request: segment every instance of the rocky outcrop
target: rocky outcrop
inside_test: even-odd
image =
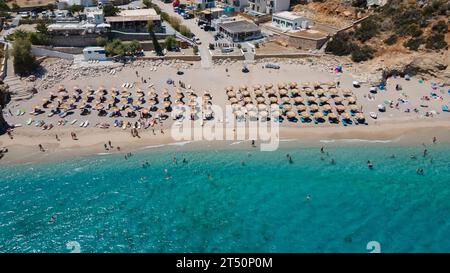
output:
[[[8,85],[4,83],[0,79],[0,135],[5,133],[9,126],[3,116],[3,108],[10,102],[11,98]]]

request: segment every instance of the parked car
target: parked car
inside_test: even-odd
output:
[[[245,65],[242,70],[243,73],[248,73],[249,71],[249,70]]]
[[[184,19],[190,19],[194,18],[194,15],[190,13],[184,13],[183,16]]]
[[[200,20],[197,22],[198,27],[199,26],[201,26],[206,24],[208,22]]]
[[[278,64],[268,63],[265,65],[265,68],[278,69],[280,69],[280,66]]]
[[[204,28],[205,31],[215,31],[215,28],[209,25],[205,25]]]

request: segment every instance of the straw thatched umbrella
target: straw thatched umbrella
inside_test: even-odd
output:
[[[311,95],[315,92],[310,88],[307,88],[303,91],[306,93],[304,94]]]
[[[169,101],[164,101],[163,105],[166,109],[167,108],[171,106],[171,102]]]
[[[327,104],[323,106],[323,109],[328,112],[332,110],[332,107],[328,104]]]
[[[293,89],[297,87],[297,83],[295,82],[290,82],[289,85],[290,89]]]
[[[337,95],[338,94],[338,90],[333,88],[334,89],[329,89],[328,92],[332,97]]]
[[[265,89],[267,90],[273,88],[273,84],[269,83],[266,83],[264,86]]]
[[[323,96],[325,93],[326,92],[322,89],[319,89],[314,92],[319,96]]]
[[[251,103],[250,103],[246,105],[245,108],[250,111],[250,110],[255,109],[255,105]]]
[[[291,111],[289,111],[286,113],[286,117],[290,118],[294,118],[296,116],[295,112]]]
[[[336,86],[336,82],[332,81],[329,81],[324,84],[327,85],[329,87],[335,87]]]
[[[178,94],[178,93],[174,95],[174,97],[176,100],[180,100],[181,99],[184,97],[183,94]]]
[[[260,96],[256,98],[256,100],[258,103],[262,103],[265,102],[265,98]]]
[[[350,105],[350,107],[349,107],[352,112],[359,112],[359,107],[357,105],[353,104],[354,105]]]
[[[66,89],[64,85],[59,85],[58,90],[58,92],[66,91]]]
[[[245,85],[241,85],[239,88],[240,92],[241,91],[247,90],[247,86]]]
[[[295,88],[291,90],[291,93],[294,95],[300,95],[300,90],[296,88]]]
[[[277,117],[281,116],[281,112],[278,110],[275,110],[271,111],[271,116],[276,117]]]
[[[258,110],[263,110],[267,109],[267,105],[265,104],[258,104],[257,106]]]
[[[328,116],[329,119],[333,120],[337,119],[337,115],[333,113],[329,113]]]
[[[252,110],[247,113],[250,118],[256,118],[257,116],[257,112]]]
[[[233,90],[233,86],[228,86],[227,88],[226,86],[226,91],[232,91]]]
[[[365,120],[365,116],[361,113],[357,113],[355,116],[355,117],[358,121],[362,121]]]
[[[290,111],[292,109],[292,105],[290,104],[284,104],[283,106],[283,110],[286,111]]]
[[[237,103],[238,101],[238,99],[234,97],[233,97],[229,99],[230,103]]]
[[[266,119],[268,116],[268,112],[264,110],[259,112],[259,116],[264,119]]]
[[[350,115],[347,113],[345,112],[341,114],[341,117],[344,119],[350,119]]]
[[[310,108],[311,111],[318,111],[319,109],[320,108],[316,105],[311,105]]]
[[[278,94],[279,92],[280,96],[285,96],[289,93],[288,92],[286,89],[282,88],[283,89],[279,89]]]
[[[157,104],[158,103],[154,100],[149,100],[148,103],[149,105],[153,106]]]
[[[335,97],[334,100],[335,103],[338,104],[342,103],[343,99],[342,97]]]
[[[276,93],[277,92],[273,89],[269,89],[265,91],[267,92],[266,93],[270,96],[271,95],[275,95]]]
[[[241,95],[247,97],[245,96],[250,96],[250,92],[246,90],[242,91],[241,90]]]
[[[337,105],[336,108],[337,111],[340,112],[344,112],[346,110],[345,106],[341,105]]]
[[[257,84],[253,86],[253,88],[256,92],[256,90],[261,89],[261,85],[259,84]]]
[[[355,104],[356,102],[356,98],[352,96],[350,97],[348,97],[347,100],[349,103],[350,104]]]
[[[301,116],[304,118],[309,118],[310,117],[310,113],[306,111],[302,111],[304,112],[301,112]]]
[[[298,111],[301,112],[306,111],[307,107],[304,105],[298,105],[297,108]]]
[[[245,97],[244,100],[245,103],[251,103],[252,101],[251,97]]]
[[[242,111],[238,110],[234,112],[235,116],[239,118],[243,117],[244,113]]]
[[[233,91],[228,91],[227,94],[228,97],[235,97],[236,95],[237,94]]]
[[[289,103],[291,99],[288,97],[282,97],[281,99],[283,103]]]
[[[263,95],[264,91],[260,89],[258,89],[254,90],[254,92],[255,94],[260,96]]]
[[[299,97],[296,97],[295,96],[294,101],[296,104],[300,104],[304,102],[304,101],[303,97],[297,96]]]
[[[314,118],[318,119],[322,119],[324,117],[323,113],[319,112],[315,112],[317,113],[314,113]]]
[[[269,100],[271,103],[278,103],[278,98],[276,97],[270,97]]]
[[[345,96],[349,96],[353,94],[353,91],[350,89],[343,89],[342,92]]]

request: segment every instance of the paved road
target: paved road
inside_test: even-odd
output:
[[[195,19],[184,20],[180,15],[174,12],[172,4],[166,4],[158,0],[153,1],[153,3],[159,6],[161,10],[167,13],[172,16],[178,17],[182,20],[182,24],[186,25],[191,31],[194,35],[200,39],[202,44],[198,46],[199,50],[199,53],[201,57],[201,64],[203,68],[208,68],[212,66],[212,60],[211,55],[209,51],[209,44],[214,43],[214,39],[210,32],[207,32],[201,29],[197,24],[197,20]]]

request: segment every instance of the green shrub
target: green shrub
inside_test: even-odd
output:
[[[355,38],[362,42],[366,42],[379,33],[379,26],[374,17],[369,17],[369,18],[362,22],[360,26],[356,28],[355,33]]]
[[[214,50],[215,48],[214,44],[210,43],[209,46],[210,51],[211,50]]]
[[[411,38],[407,41],[403,45],[411,50],[417,51],[419,49],[420,45],[424,42],[422,37],[415,37]]]
[[[373,58],[374,49],[369,46],[365,45],[361,47],[357,46],[358,45],[354,45],[352,46],[351,59],[355,62],[359,62],[366,61],[372,58]]]
[[[394,34],[392,35],[386,39],[385,38],[384,43],[388,45],[392,45],[396,43],[398,39],[398,36]]]
[[[435,33],[428,37],[426,41],[426,48],[429,49],[433,49],[438,50],[442,49],[447,48],[448,45],[446,41],[445,42],[445,38],[444,34],[439,33]]]
[[[326,49],[325,47],[325,52],[330,53],[334,55],[341,56],[350,55],[351,51],[349,44],[351,43],[350,38],[350,37],[347,33],[343,32],[339,33],[338,33],[332,37],[332,38],[327,44]]]
[[[108,39],[104,37],[97,37],[96,40],[96,44],[99,46],[104,46],[108,43]]]
[[[448,31],[448,24],[444,22],[446,21],[441,20],[432,26],[432,30],[435,32],[440,33],[447,33]]]

